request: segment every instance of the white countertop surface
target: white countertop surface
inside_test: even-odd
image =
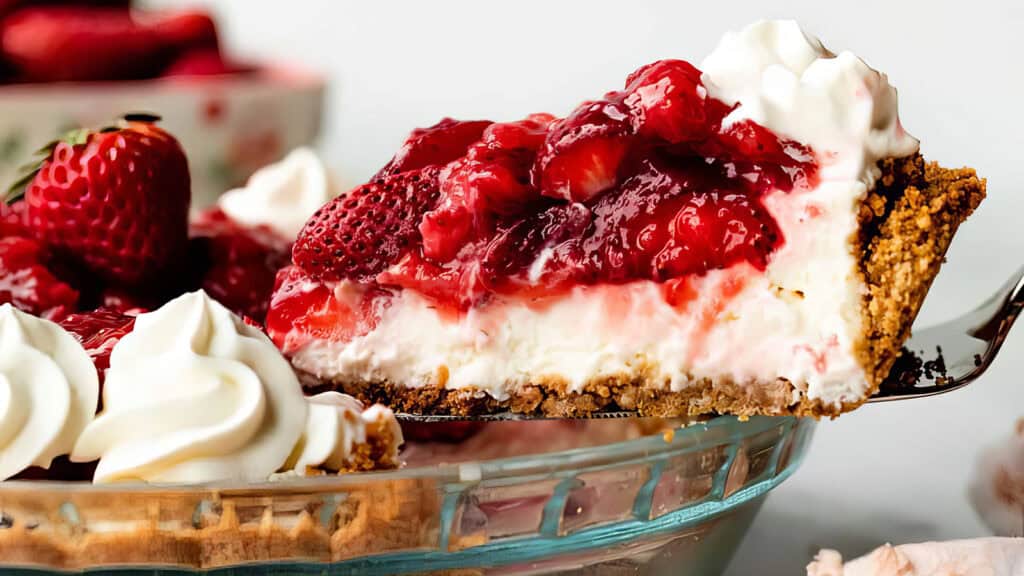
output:
[[[479,2],[468,0],[389,2],[294,0],[284,9],[280,3],[243,0],[205,0],[221,14],[228,45],[245,54],[297,62],[328,73],[332,84],[323,148],[346,182],[360,182],[385,162],[412,127],[432,124],[444,115],[507,119],[542,110],[563,114],[581,100],[618,86],[632,69],[656,58],[673,57],[699,62],[723,32],[764,17],[796,18],[834,50],[850,49],[889,75],[900,90],[902,124],[922,140],[925,156],[952,165],[972,165],[989,178],[989,199],[961,232],[921,316],[922,324],[947,319],[975,305],[1024,263],[1024,23],[1024,2],[1010,0],[930,1],[863,0],[841,3],[812,0],[701,2],[634,0]],[[932,399],[865,407],[834,422],[822,422],[805,465],[770,497],[728,574],[799,574],[820,545],[837,548],[846,555],[860,554],[882,543],[978,536],[986,533],[964,496],[978,448],[1007,434],[1024,411],[1024,328],[1019,327],[988,374],[968,389]]]

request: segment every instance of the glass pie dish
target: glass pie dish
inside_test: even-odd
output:
[[[326,477],[280,479],[257,485],[148,486],[22,481],[0,483],[0,569],[5,574],[75,573],[222,574],[575,573],[719,574],[724,569],[768,492],[788,477],[800,464],[812,436],[815,422],[805,419],[756,417],[746,421],[721,416],[709,421],[624,440],[603,433],[596,445],[510,457],[435,464],[413,464],[397,471]],[[504,430],[510,439],[520,435],[513,429]],[[530,440],[535,452],[546,448]],[[534,427],[534,421],[509,424]]]

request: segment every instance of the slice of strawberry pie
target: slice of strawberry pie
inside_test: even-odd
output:
[[[505,410],[567,417],[617,407],[660,416],[703,413],[833,415],[858,406],[876,389],[897,356],[956,229],[983,198],[985,184],[969,169],[950,170],[922,161],[916,140],[904,131],[898,119],[896,92],[887,79],[850,53],[833,54],[791,22],[760,22],[725,38],[699,69],[677,59],[655,62],[629,75],[623,89],[581,105],[563,119],[541,113],[510,123],[444,121],[413,133],[397,155],[369,182],[327,204],[310,219],[294,244],[293,265],[280,272],[267,320],[270,334],[312,385],[336,388],[407,412],[466,414]]]

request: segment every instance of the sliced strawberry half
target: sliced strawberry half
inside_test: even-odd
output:
[[[633,132],[629,108],[623,103],[623,93],[610,93],[605,99],[584,103],[566,118],[552,125],[537,159],[534,171],[534,183],[544,195],[576,202],[585,202],[613,187],[618,181],[618,171],[632,142]]]
[[[408,250],[420,244],[419,222],[424,214],[435,206],[439,197],[436,166],[424,169],[396,174],[377,179],[333,200],[318,210],[306,224],[297,239],[292,252],[292,262],[316,278],[331,280],[371,280],[400,258]]]

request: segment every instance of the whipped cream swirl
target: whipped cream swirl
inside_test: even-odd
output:
[[[296,237],[305,223],[317,209],[337,195],[338,191],[327,169],[314,151],[308,148],[301,147],[292,151],[280,162],[263,167],[252,175],[244,187],[231,190],[223,194],[218,202],[219,207],[235,221],[252,226],[264,225],[290,240]]]
[[[201,291],[183,295],[155,311],[138,316],[133,332],[124,337],[113,350],[104,388],[104,410],[85,428],[71,454],[74,461],[99,460],[93,481],[99,483],[129,480],[156,482],[264,481],[284,464],[304,430],[308,409],[297,378],[290,366],[269,339]]]
[[[861,179],[868,190],[880,173],[875,163],[884,158],[908,156],[918,151],[919,142],[905,131],[899,121],[897,93],[885,74],[873,69],[853,53],[846,51],[835,54],[824,47],[821,41],[802,30],[794,20],[768,20],[754,23],[740,31],[727,33],[712,53],[702,63],[703,79],[713,97],[740,105],[725,119],[727,123],[750,119],[781,135],[810,145],[818,155],[822,181]]]
[[[5,303],[0,309],[0,479],[6,479],[31,466],[49,467],[53,458],[70,452],[78,435],[96,413],[99,389],[97,373],[87,353],[75,338],[58,325],[22,312]]]
[[[335,472],[352,469],[351,457],[355,446],[367,443],[367,428],[383,421],[396,441],[390,444],[392,453],[387,456],[390,461],[397,461],[398,447],[402,442],[401,429],[391,410],[378,404],[364,410],[362,404],[353,397],[335,392],[327,392],[308,397],[309,411],[305,432],[286,467],[301,476],[312,470]]]

